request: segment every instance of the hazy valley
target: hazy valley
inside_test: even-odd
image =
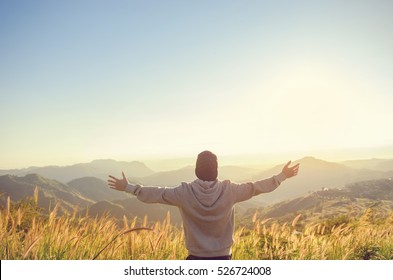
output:
[[[0,175],[0,227],[0,258],[6,259],[184,259],[187,253],[185,248],[180,215],[175,207],[157,204],[144,204],[128,194],[110,189],[104,180],[105,169],[111,170],[114,175],[126,171],[130,181],[146,184],[175,186],[180,182],[194,180],[193,166],[166,172],[154,172],[142,163],[133,162],[129,163],[105,160],[65,167],[55,167],[5,171],[6,175]],[[374,159],[369,161],[337,163],[307,157],[296,161],[301,163],[301,171],[297,178],[286,181],[272,194],[263,194],[248,201],[236,205],[236,228],[234,234],[233,258],[238,259],[388,259],[393,258],[392,236],[393,202],[393,182],[388,161]],[[225,166],[220,168],[220,178],[227,178],[240,182],[265,178],[280,172],[282,164],[263,171],[245,167]],[[52,172],[51,179],[39,174],[24,174],[33,171]],[[144,170],[143,176],[138,176],[138,170]],[[90,176],[78,177],[87,174],[82,170],[88,170]]]
[[[60,200],[59,213],[72,213],[77,208],[80,214],[101,217],[106,213],[120,220],[125,216],[131,218],[136,217],[141,218],[148,216],[151,221],[163,220],[169,211],[173,222],[177,224],[181,223],[180,216],[176,208],[164,205],[142,203],[130,195],[110,189],[105,181],[109,173],[119,177],[121,171],[125,171],[130,181],[144,185],[175,186],[184,181],[188,182],[195,179],[194,166],[189,166],[168,172],[155,172],[141,162],[119,162],[112,160],[97,160],[90,163],[78,164],[62,167],[53,166],[45,167],[33,167],[17,170],[2,170],[0,178],[0,206],[5,207],[7,196],[14,202],[33,196],[35,187],[39,187],[39,206],[49,212]],[[379,196],[363,198],[370,200],[368,204],[354,191],[349,198],[346,191],[339,191],[336,198],[327,202],[323,199],[335,189],[347,189],[343,186],[357,182],[364,182],[360,185],[367,187],[366,181],[370,182],[370,190],[377,181],[389,185],[389,181],[378,180],[393,177],[392,160],[374,159],[336,163],[310,157],[305,157],[293,163],[300,163],[301,170],[298,176],[283,183],[278,189],[271,193],[258,196],[250,200],[237,205],[237,215],[250,216],[257,208],[259,215],[266,217],[283,218],[293,218],[294,213],[301,211],[305,212],[316,215],[315,209],[332,209],[334,205],[342,205],[338,212],[353,206],[353,211],[358,208],[352,205],[362,204],[362,209],[373,201],[387,200]],[[281,171],[282,165],[278,165],[266,170],[262,170],[233,166],[223,166],[219,168],[219,178],[240,182],[254,181],[267,178]],[[380,202],[389,208],[390,203]],[[346,201],[342,201],[342,197],[346,197]]]

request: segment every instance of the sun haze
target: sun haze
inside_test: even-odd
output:
[[[393,146],[392,114],[393,94],[393,38],[391,34],[393,2],[389,1],[229,1],[167,1],[150,5],[144,1],[61,1],[7,1],[0,2],[0,90],[1,94],[0,113],[1,123],[0,168],[26,167],[30,165],[67,164],[102,158],[129,159],[190,157],[207,148],[223,156],[246,154],[250,155],[271,153],[308,154],[318,151],[366,149],[370,150]],[[367,152],[364,156],[393,156],[389,154]]]

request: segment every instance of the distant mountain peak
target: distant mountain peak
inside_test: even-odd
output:
[[[306,157],[296,161],[304,165],[317,166],[322,166],[326,167],[329,166],[334,167],[332,166],[346,168],[349,168],[339,163],[335,162],[328,161],[314,157],[310,156],[306,156]]]
[[[27,174],[23,177],[22,178],[27,181],[38,183],[42,183],[50,181],[52,181],[48,179],[43,177],[40,175],[36,173],[30,173],[32,174]]]
[[[111,159],[97,159],[90,162],[93,163],[105,163],[112,162],[110,163],[115,162],[116,162],[115,160]]]
[[[322,162],[326,162],[325,160],[319,159],[315,157],[311,156],[306,156],[296,161],[303,162],[316,162],[314,161]]]
[[[90,162],[91,163],[122,163],[137,164],[146,166],[143,162],[137,161],[120,161],[112,159],[96,159]]]
[[[76,183],[81,182],[102,182],[104,181],[96,177],[90,176],[85,176],[87,177],[83,177],[75,179],[72,180],[67,183],[68,184]]]

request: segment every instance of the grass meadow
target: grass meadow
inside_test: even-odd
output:
[[[120,222],[108,216],[95,219],[79,215],[77,210],[67,215],[57,215],[59,204],[49,214],[45,214],[37,207],[38,191],[35,196],[28,200],[16,203],[7,200],[6,208],[0,210],[0,259],[67,260],[97,259],[112,260],[116,259],[139,260],[184,259],[187,255],[182,228],[171,225],[169,214],[163,222],[150,223],[147,216],[142,220],[125,218]],[[245,260],[250,259],[298,260],[387,259],[393,259],[393,213],[381,217],[374,214],[372,209],[367,209],[360,217],[349,219],[333,219],[304,224],[300,214],[290,223],[281,224],[271,219],[261,220],[254,216],[247,226],[239,226],[234,234],[233,259]]]

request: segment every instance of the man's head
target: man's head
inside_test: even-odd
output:
[[[211,152],[209,151],[202,151],[198,156],[196,163],[195,173],[198,178],[204,181],[213,181],[217,179],[218,173],[218,167],[217,156]]]

